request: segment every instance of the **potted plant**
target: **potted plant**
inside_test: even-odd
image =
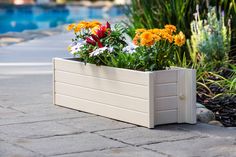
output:
[[[176,27],[172,25],[166,25],[164,29],[138,29],[132,43],[127,43],[124,35],[126,29],[120,25],[115,25],[113,29],[108,22],[104,25],[96,21],[88,22],[83,21],[77,24],[70,24],[67,29],[75,31],[75,37],[68,49],[75,57],[67,59],[57,58],[53,59],[54,79],[54,89],[53,96],[54,104],[107,117],[151,128],[158,124],[177,123],[196,123],[196,91],[195,70],[175,67],[171,67],[175,61],[174,51],[185,43],[185,37],[183,33],[176,33]]]

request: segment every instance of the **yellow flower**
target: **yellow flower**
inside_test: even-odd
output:
[[[95,27],[103,25],[98,21],[91,21],[90,24],[90,28],[94,28]]]
[[[71,23],[73,24],[69,24],[66,29],[68,30],[66,31],[69,31],[73,30],[76,25],[75,23]]]
[[[79,24],[76,25],[76,27],[74,27],[74,32],[76,33],[78,32],[83,28],[85,27],[83,25],[79,23]]]
[[[174,39],[175,41],[175,45],[179,46],[179,47],[185,44],[186,38],[185,40],[185,36],[182,32],[181,30],[179,34],[175,35]]]
[[[97,30],[99,30],[100,26],[101,25],[98,25],[94,27],[91,29],[92,34],[96,34]]]
[[[89,23],[85,21],[82,21],[78,23],[77,26],[81,28],[80,29],[84,28],[87,29],[89,25]]]
[[[173,25],[172,25],[168,24],[170,25],[165,25],[165,28],[168,33],[171,34],[174,32],[176,32],[176,27]]]
[[[71,52],[71,46],[68,46],[67,48],[68,52]]]

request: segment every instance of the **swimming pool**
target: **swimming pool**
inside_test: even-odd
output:
[[[0,34],[11,32],[21,32],[25,30],[44,29],[53,28],[63,24],[75,22],[81,20],[106,18],[124,15],[123,7],[113,7],[107,11],[105,11],[100,7],[85,7],[81,6],[63,5],[21,5],[17,6],[11,5],[0,5]]]

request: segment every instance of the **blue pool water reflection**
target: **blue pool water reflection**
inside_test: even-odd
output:
[[[88,7],[76,6],[60,5],[56,6],[40,5],[25,5],[21,6],[7,5],[0,5],[0,34],[11,32],[20,32],[25,30],[40,29],[46,29],[56,27],[56,26],[81,20],[94,19],[98,19],[119,16],[124,14],[124,10],[120,7],[112,7],[109,11],[105,12],[102,8],[98,7]]]

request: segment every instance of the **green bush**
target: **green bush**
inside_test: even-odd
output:
[[[207,14],[207,18],[202,20],[201,20],[199,11],[197,8],[197,12],[195,15],[195,19],[191,24],[191,30],[192,34],[190,40],[188,40],[188,46],[190,54],[193,64],[202,64],[211,63],[214,67],[216,69],[222,66],[229,61],[228,56],[230,50],[231,34],[231,30],[229,26],[227,30],[227,28],[224,19],[224,13],[220,14],[219,19],[217,17],[216,13],[217,11],[215,7],[211,8],[209,8],[209,12]]]

